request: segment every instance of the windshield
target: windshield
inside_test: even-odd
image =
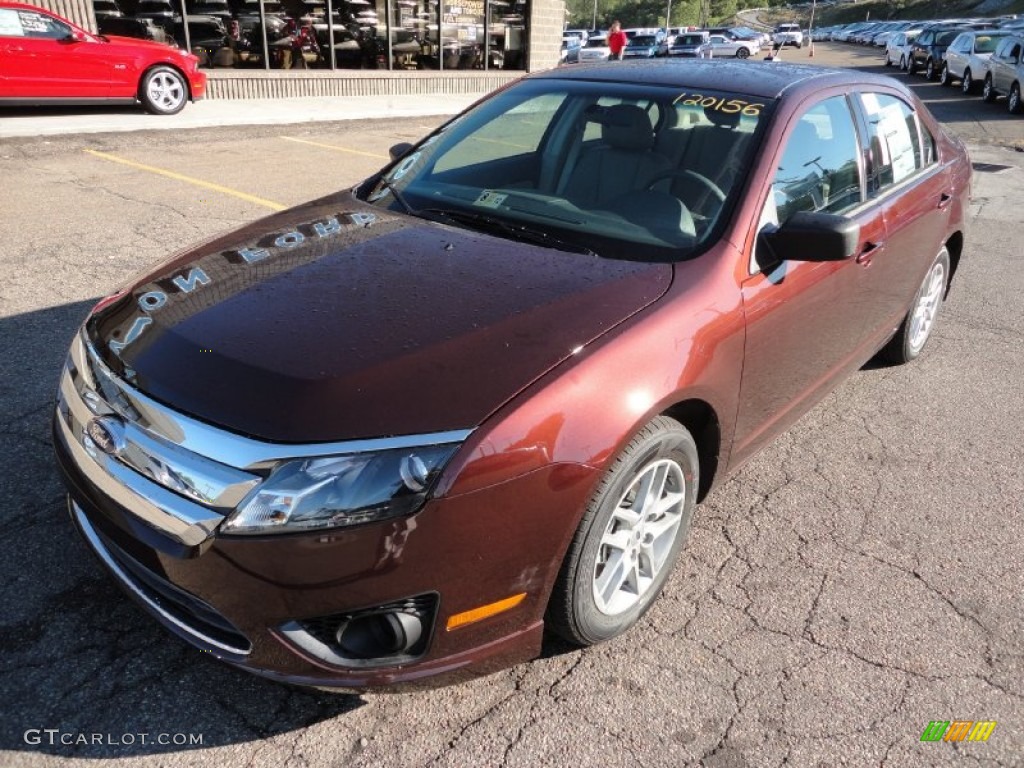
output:
[[[1006,36],[1005,34],[1001,35],[991,34],[993,35],[978,35],[975,40],[975,53],[993,53],[997,45],[1002,38]]]
[[[653,36],[641,36],[637,35],[631,39],[628,44],[631,47],[639,47],[655,45],[656,41]]]
[[[591,48],[600,48],[607,47],[607,40],[604,38],[592,38],[586,43],[586,47]]]
[[[708,246],[724,226],[743,185],[757,137],[771,107],[770,101],[735,93],[649,85],[539,79],[524,81],[499,93],[442,128],[357,191],[360,197],[375,205],[501,236],[538,242],[548,237],[550,246],[592,251],[603,257],[653,261],[685,259]]]
[[[677,45],[702,45],[704,41],[703,35],[684,35],[677,37],[676,42]]]

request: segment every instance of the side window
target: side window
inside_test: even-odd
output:
[[[802,115],[791,129],[782,158],[773,183],[772,190],[780,224],[796,211],[808,211],[842,213],[858,205],[862,201],[860,172],[858,162],[859,148],[852,116],[845,97],[837,96],[818,103]]]
[[[868,121],[871,155],[868,176],[869,191],[873,194],[880,192],[912,175],[925,165],[925,155],[922,151],[916,115],[909,105],[897,98],[888,94],[862,93],[860,97]]]
[[[923,165],[926,166],[936,163],[938,160],[936,142],[933,136],[926,126],[921,123],[922,151]]]
[[[69,36],[72,31],[69,26],[49,16],[33,11],[25,11],[19,10],[15,12],[15,18],[0,18],[0,36],[22,36],[30,38],[59,40]]]

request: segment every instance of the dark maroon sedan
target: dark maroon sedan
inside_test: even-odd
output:
[[[397,145],[394,162],[358,187],[270,217],[173,258],[97,304],[74,340],[60,386],[54,426],[57,456],[69,489],[73,522],[116,580],[167,628],[201,649],[252,672],[290,683],[354,689],[458,680],[536,656],[545,626],[577,644],[597,643],[628,630],[656,599],[684,543],[699,500],[872,356],[906,362],[922,353],[963,251],[970,168],[965,150],[903,85],[888,78],[782,63],[670,62],[565,68],[526,78],[475,105],[415,146]]]

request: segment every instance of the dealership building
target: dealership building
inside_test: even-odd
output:
[[[91,32],[163,40],[194,52],[208,75],[208,98],[272,98],[276,97],[444,94],[476,93],[492,90],[528,72],[551,68],[558,63],[565,12],[564,0],[28,0],[61,15]]]

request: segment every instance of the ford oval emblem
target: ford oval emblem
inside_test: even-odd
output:
[[[86,428],[86,434],[98,448],[106,454],[116,456],[125,449],[125,424],[119,419],[110,415],[91,419]]]

